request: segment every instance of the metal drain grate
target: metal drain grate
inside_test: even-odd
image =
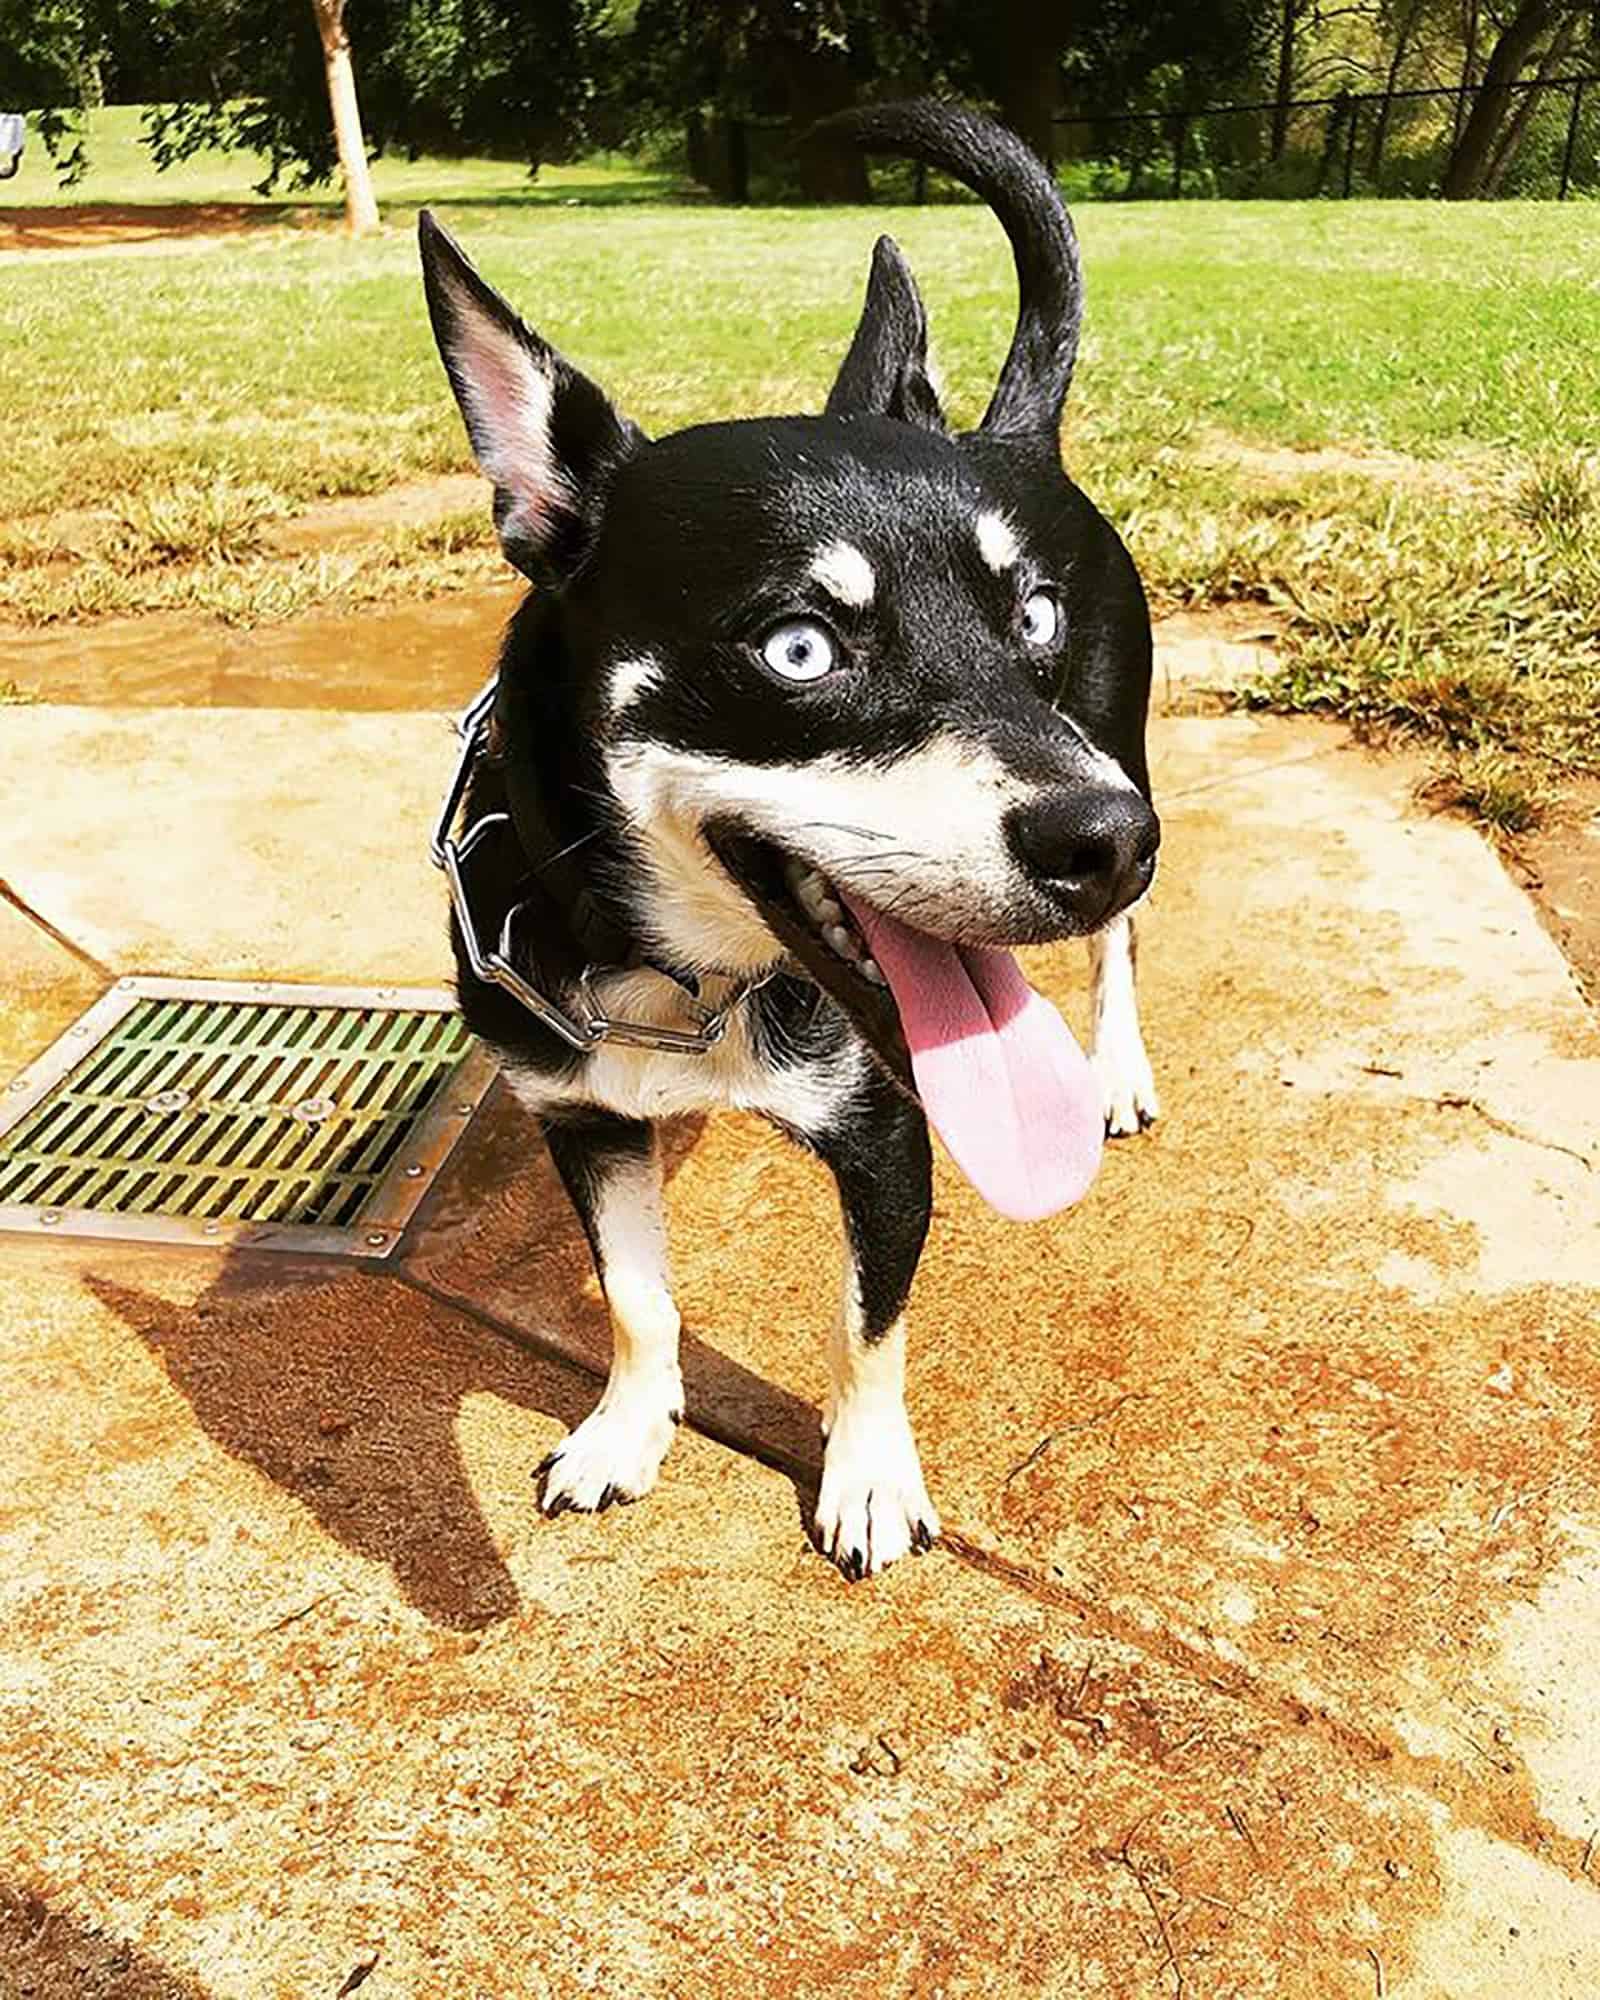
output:
[[[472,1043],[447,993],[125,978],[0,1097],[0,1229],[386,1256],[465,1126],[495,1073],[492,1060]]]

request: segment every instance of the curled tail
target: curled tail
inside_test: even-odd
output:
[[[860,108],[829,119],[820,129],[851,139],[866,152],[913,157],[961,181],[990,206],[1011,242],[1018,279],[1020,305],[1012,342],[980,428],[1001,434],[1056,431],[1077,355],[1082,303],[1081,263],[1074,229],[1054,180],[1039,158],[1013,133],[990,118],[950,102],[922,99]]]

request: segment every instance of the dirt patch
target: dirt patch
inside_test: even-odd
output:
[[[1154,628],[1155,650],[1152,708],[1156,714],[1176,715],[1214,712],[1227,704],[1234,691],[1256,683],[1274,665],[1274,648],[1280,635],[1269,614],[1260,606],[1234,605],[1201,612],[1183,610],[1157,619]]]
[[[1311,476],[1353,476],[1414,491],[1432,491],[1480,496],[1493,487],[1503,468],[1490,461],[1423,459],[1377,447],[1326,446],[1306,449],[1246,445],[1226,435],[1212,434],[1197,440],[1196,454],[1202,460],[1272,479],[1291,481]]]
[[[165,243],[184,238],[224,236],[267,226],[321,224],[327,219],[316,211],[277,204],[232,202],[201,203],[102,204],[0,208],[0,250],[21,252],[78,250]]]
[[[264,546],[272,554],[297,555],[357,543],[389,528],[421,526],[478,509],[487,528],[490,518],[490,490],[486,481],[476,474],[464,473],[394,485],[378,493],[332,499],[304,508],[289,519],[267,525],[263,535]]]
[[[1600,1004],[1600,782],[1587,781],[1571,789],[1566,804],[1543,829],[1520,842],[1517,853],[1507,859],[1514,876],[1530,894],[1543,923],[1560,944],[1591,1003]]]

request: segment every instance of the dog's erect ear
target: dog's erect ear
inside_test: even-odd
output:
[[[504,299],[480,277],[453,239],[425,209],[418,220],[425,289],[433,330],[479,466],[494,486],[494,516],[505,554],[517,568],[537,582],[560,582],[577,568],[598,522],[609,478],[644,438],[638,428],[619,414],[601,390],[524,324]]]
[[[884,235],[876,243],[861,319],[825,407],[828,416],[884,415],[942,433],[947,428],[928,369],[926,313],[912,273],[896,243]]]

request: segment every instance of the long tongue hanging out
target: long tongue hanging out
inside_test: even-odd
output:
[[[1027,984],[1011,955],[1003,950],[959,947],[934,939],[847,895],[845,899],[897,1003],[919,1093],[930,1120],[962,1172],[997,1211],[1015,1221],[1039,1220],[1076,1202],[1088,1190],[1100,1163],[1105,1128],[1100,1094],[1086,1057],[1058,1012]]]

